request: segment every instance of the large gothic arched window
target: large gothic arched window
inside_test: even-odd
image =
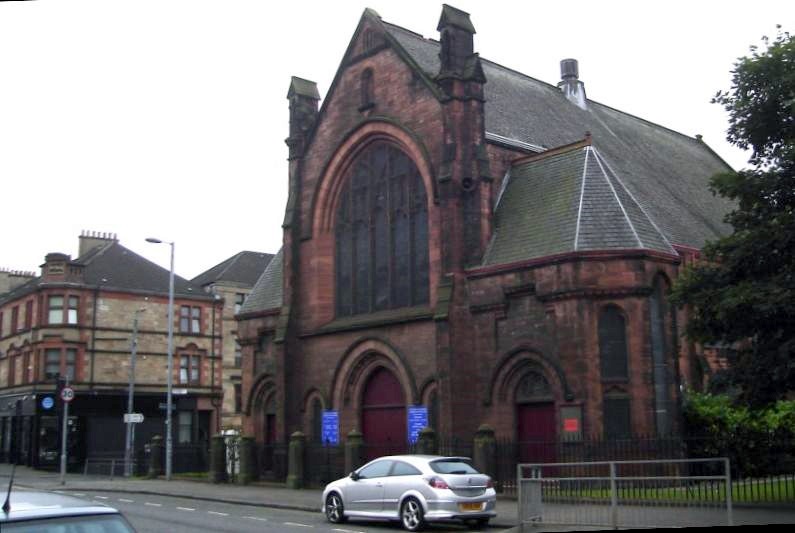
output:
[[[419,171],[407,155],[392,145],[384,142],[376,142],[360,154],[346,175],[337,210],[335,228],[336,252],[336,308],[338,317],[429,303],[428,221],[425,189]]]

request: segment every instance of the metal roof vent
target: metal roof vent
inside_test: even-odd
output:
[[[562,81],[558,83],[558,87],[562,90],[567,99],[582,109],[587,109],[587,100],[583,82],[578,79],[579,74],[578,69],[578,61],[575,59],[565,59],[560,62],[561,74]]]

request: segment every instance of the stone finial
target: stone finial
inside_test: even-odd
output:
[[[448,5],[444,5],[437,29],[440,33],[441,50],[439,55],[441,64],[438,78],[463,78],[467,69],[467,63],[474,52],[474,37],[475,29],[467,13]]]
[[[477,33],[470,19],[470,14],[452,6],[443,3],[443,7],[439,22],[437,26],[437,31],[442,31],[443,27],[453,26],[472,34]]]
[[[315,125],[319,111],[319,104],[320,96],[315,82],[294,76],[293,75],[287,97],[289,101],[289,136],[286,140],[289,150],[289,159],[301,158],[309,134]]]
[[[292,76],[290,85],[287,96],[288,100],[294,97],[302,97],[314,100],[319,100],[320,98],[319,92],[316,83],[310,80],[307,80],[296,76]]]

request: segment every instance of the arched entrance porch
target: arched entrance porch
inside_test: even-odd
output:
[[[405,395],[399,381],[391,371],[384,367],[378,367],[368,377],[362,394],[361,409],[361,415],[362,431],[366,448],[366,461],[384,455],[400,454],[407,451],[406,407]]]

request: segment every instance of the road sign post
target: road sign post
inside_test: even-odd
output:
[[[60,481],[61,485],[65,485],[65,479],[67,459],[67,446],[68,424],[68,416],[69,404],[74,398],[74,390],[69,385],[69,381],[67,376],[66,384],[61,391],[60,397],[64,404],[62,428],[62,434],[60,472]]]

